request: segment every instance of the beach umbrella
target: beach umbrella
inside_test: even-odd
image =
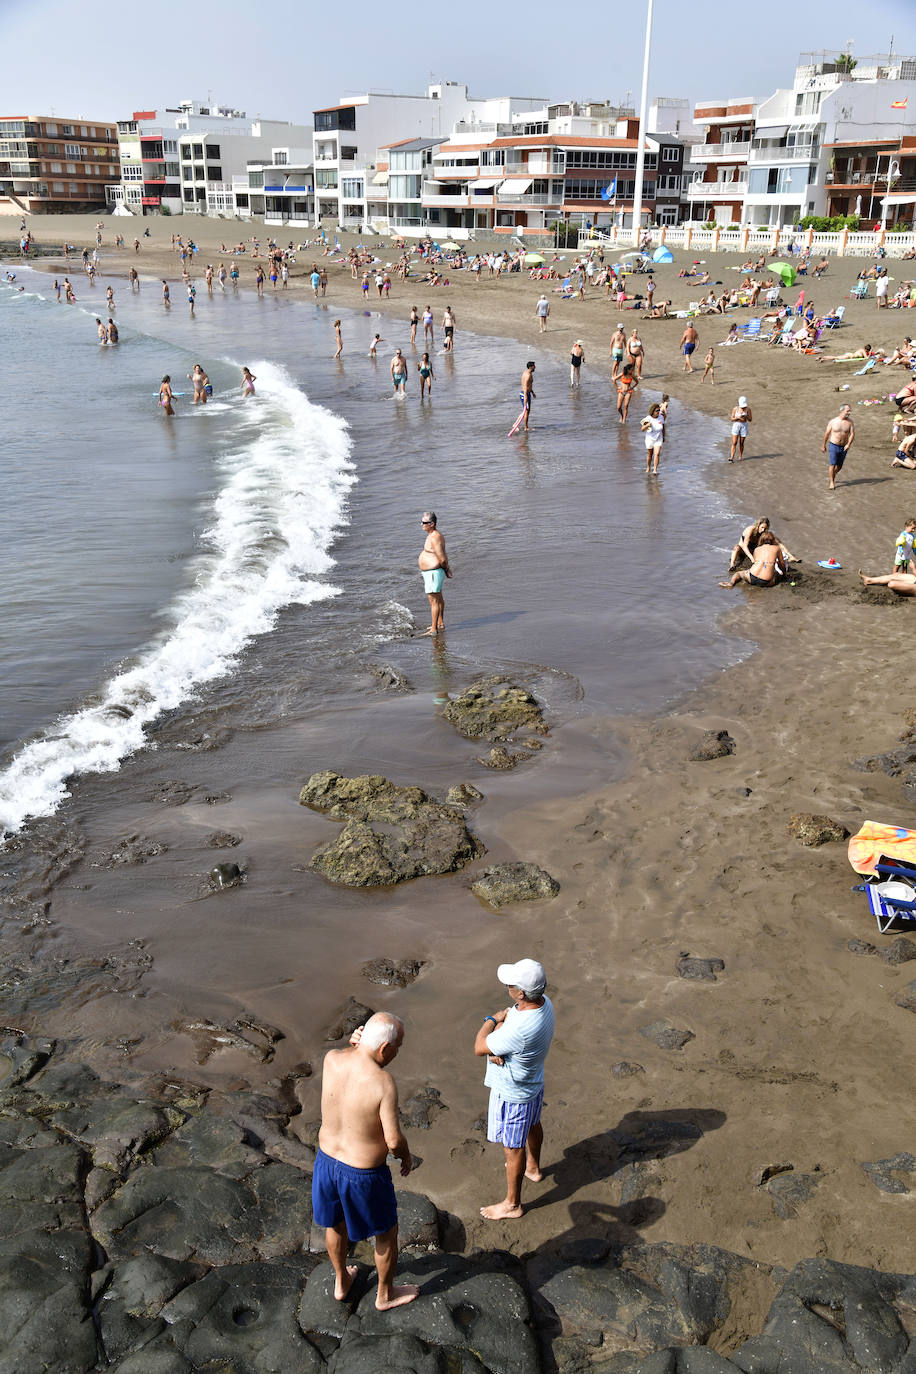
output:
[[[460,245],[453,241],[447,241],[440,244],[441,249],[449,251],[459,251]]]
[[[524,263],[527,265],[543,265],[545,260],[542,254],[534,252],[528,252],[524,258]]]
[[[657,263],[669,263],[673,262],[673,255],[669,249],[665,246],[661,245],[653,252],[652,260]]]
[[[784,286],[790,287],[794,284],[796,277],[796,271],[790,264],[783,262],[775,262],[769,264],[767,270],[778,275],[782,281]]]

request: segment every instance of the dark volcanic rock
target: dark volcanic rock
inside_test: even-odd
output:
[[[916,959],[916,945],[913,941],[901,936],[892,941],[890,945],[881,950],[881,958],[888,965],[895,966]]]
[[[214,890],[224,890],[242,885],[245,881],[246,875],[246,870],[243,864],[232,862],[226,862],[215,865],[210,871],[209,876],[210,883]]]
[[[612,1073],[615,1078],[622,1079],[640,1074],[645,1073],[645,1067],[636,1062],[620,1061],[612,1066]]]
[[[177,780],[169,780],[158,783],[149,797],[151,802],[174,806],[185,805],[190,799],[195,789],[194,785]]]
[[[328,813],[332,818],[348,821],[336,839],[316,850],[308,866],[330,880],[347,886],[376,886],[389,885],[423,875],[457,871],[485,851],[468,829],[460,810],[431,798],[419,787],[401,787],[376,774],[348,779],[328,770],[313,775],[300,792],[300,803]]]
[[[773,1208],[776,1216],[782,1219],[790,1219],[796,1217],[802,1204],[812,1196],[821,1178],[816,1174],[795,1173],[793,1169],[770,1177],[766,1184],[767,1190],[773,1198]]]
[[[916,980],[914,980],[898,993],[894,1000],[896,1005],[912,1012],[916,1012]]]
[[[384,986],[406,987],[416,980],[426,961],[414,959],[403,959],[397,962],[387,957],[382,957],[365,962],[360,968],[360,972],[369,982]]]
[[[854,938],[847,941],[847,949],[852,953],[858,955],[874,955],[878,953],[876,946],[858,938]]]
[[[826,843],[844,840],[850,835],[848,829],[828,816],[810,813],[796,813],[791,816],[786,828],[788,834],[807,847],[817,847]]]
[[[440,1112],[449,1108],[442,1102],[440,1090],[430,1087],[425,1087],[416,1091],[411,1097],[401,1104],[400,1113],[402,1125],[405,1130],[417,1129],[428,1130]]]
[[[916,1157],[908,1152],[902,1152],[892,1157],[871,1162],[862,1162],[861,1166],[870,1179],[880,1191],[893,1194],[906,1194],[910,1192],[909,1181],[916,1187],[916,1179],[906,1181],[902,1175],[916,1174]]]
[[[534,864],[522,862],[514,862],[495,865],[484,870],[471,882],[471,890],[481,899],[498,908],[508,903],[547,899],[556,896],[560,890],[560,884],[544,870]]]
[[[502,746],[495,746],[485,755],[477,756],[477,762],[485,767],[499,771],[509,771],[530,756],[519,752],[512,753]]]
[[[719,957],[701,958],[682,952],[676,964],[676,970],[680,978],[688,980],[717,982],[716,974],[724,971],[725,967],[724,961]]]
[[[368,665],[368,670],[377,681],[384,690],[408,693],[414,690],[408,678],[399,670],[389,664],[382,663]]]
[[[484,800],[484,794],[477,788],[471,784],[465,783],[460,783],[449,788],[446,794],[446,804],[462,807]]]
[[[736,750],[736,743],[726,730],[709,730],[704,732],[700,741],[691,748],[689,755],[690,761],[709,761],[734,754]]]
[[[325,1036],[327,1043],[343,1039],[349,1039],[355,1029],[364,1024],[374,1014],[373,1010],[351,997],[339,1017],[329,1028]]]
[[[133,834],[122,839],[104,862],[105,868],[113,868],[123,865],[132,865],[141,864],[168,851],[168,845],[144,836]]]
[[[695,1037],[694,1033],[686,1029],[679,1029],[672,1026],[667,1021],[659,1020],[639,1029],[639,1034],[655,1043],[661,1048],[667,1050],[680,1050],[687,1043]]]
[[[211,848],[228,848],[238,846],[242,841],[242,837],[226,831],[214,831],[209,834],[205,840],[206,845]]]
[[[504,741],[520,729],[529,729],[544,734],[547,729],[541,708],[532,694],[503,676],[491,676],[477,680],[449,702],[443,712],[444,718],[451,722],[465,738],[479,738],[495,741]]]

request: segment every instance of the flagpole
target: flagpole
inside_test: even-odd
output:
[[[638,131],[638,141],[633,210],[633,247],[639,247],[640,239],[645,154],[644,135],[647,111],[648,84],[653,6],[653,0],[647,0],[647,9],[643,73]]]

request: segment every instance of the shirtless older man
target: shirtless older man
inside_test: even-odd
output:
[[[398,1017],[379,1011],[353,1034],[349,1048],[329,1051],[324,1060],[321,1107],[322,1117],[312,1183],[313,1220],[326,1228],[327,1249],[335,1274],[335,1299],[345,1301],[357,1274],[357,1267],[346,1265],[348,1243],[375,1236],[375,1257],[378,1281],[376,1307],[381,1312],[410,1302],[419,1295],[417,1286],[392,1284],[398,1253],[397,1199],[386,1159],[389,1149],[401,1162],[401,1176],[409,1175],[412,1162],[408,1145],[400,1127],[396,1084],[387,1069],[401,1047],[405,1028]]]
[[[734,572],[729,581],[718,583],[721,588],[732,588],[740,582],[759,587],[770,587],[775,585],[777,570],[785,575],[787,565],[781,548],[776,538],[772,533],[766,532],[761,535],[755,546],[752,567],[748,570],[739,570]]]
[[[843,404],[840,408],[839,413],[828,422],[822,444],[822,452],[827,453],[829,444],[829,457],[828,482],[830,490],[835,490],[836,476],[841,471],[855,437],[854,425],[851,419],[851,405]]]
[[[418,558],[418,565],[422,573],[431,611],[431,627],[425,634],[433,637],[444,630],[444,599],[442,593],[444,579],[452,576],[446,551],[444,537],[437,528],[437,518],[435,512],[423,512],[421,524],[426,534],[425,542]]]

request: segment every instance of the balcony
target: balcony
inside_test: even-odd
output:
[[[719,158],[745,158],[748,154],[751,147],[751,140],[742,140],[731,142],[719,142],[692,146],[690,153],[690,162],[696,163]]]
[[[718,182],[709,182],[695,181],[688,184],[686,188],[686,194],[689,199],[719,199],[724,198],[731,199],[744,196],[748,190],[748,183],[744,181]]]
[[[497,192],[497,202],[499,206],[516,206],[520,207],[533,206],[544,206],[561,203],[560,199],[554,198],[547,194],[526,193],[519,195],[515,195]]]
[[[502,170],[507,174],[522,174],[534,176],[563,175],[566,170],[566,156],[550,158],[540,158],[530,157],[526,160],[511,158],[507,160]]]
[[[816,161],[819,155],[819,146],[814,144],[791,147],[781,146],[772,146],[768,149],[752,148],[748,156],[748,164],[769,164],[789,161],[794,162],[807,162]]]
[[[466,192],[456,193],[438,193],[427,187],[421,198],[424,208],[454,207],[465,208],[475,203],[488,206],[492,203],[492,191],[471,200]]]

